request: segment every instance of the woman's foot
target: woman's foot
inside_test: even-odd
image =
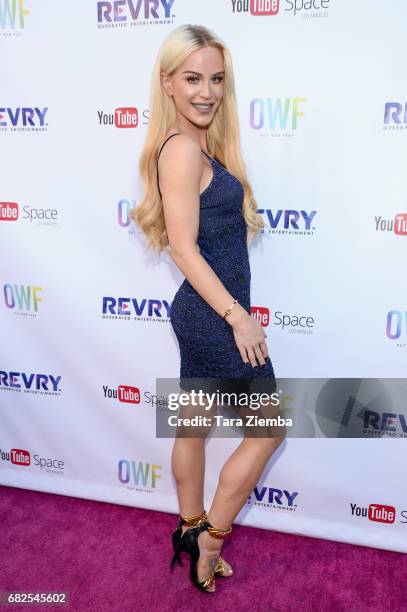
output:
[[[220,540],[214,539],[207,531],[203,531],[198,536],[197,541],[200,552],[200,554],[197,566],[198,581],[203,581],[213,574],[218,563],[220,552],[223,542]],[[213,593],[216,589],[215,583],[214,582],[208,590]],[[224,562],[224,563],[226,567],[226,562]]]
[[[205,563],[210,562],[210,566],[201,567],[206,574],[207,578],[216,566],[219,558],[224,569],[221,571],[221,575],[225,577],[233,575],[233,570],[230,564],[226,560],[219,556],[219,552],[222,545],[222,541],[219,548],[219,545],[215,540],[215,548],[213,545],[214,538],[207,533],[209,532],[202,532],[198,537],[198,541],[200,545],[200,559],[198,563],[198,568],[200,567],[201,561],[204,562],[204,556],[205,554]],[[190,527],[183,525],[182,528],[182,536],[186,530],[190,528]],[[213,568],[213,558],[214,556],[213,551],[216,552],[215,565]],[[208,550],[212,552],[209,559],[207,554]],[[200,574],[198,569],[198,574],[201,580]],[[205,550],[201,547],[205,546]],[[202,543],[206,541],[206,544]]]

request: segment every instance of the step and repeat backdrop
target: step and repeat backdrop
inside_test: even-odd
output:
[[[230,49],[234,64],[243,157],[266,230],[250,248],[252,311],[265,328],[276,377],[322,378],[327,386],[337,384],[336,403],[361,412],[366,404],[374,414],[365,437],[327,436],[315,426],[315,436],[286,439],[271,459],[235,523],[398,551],[407,552],[406,442],[405,393],[395,401],[385,391],[385,379],[406,377],[407,297],[407,205],[405,173],[407,145],[407,95],[405,77],[407,4],[402,0],[387,3],[377,0],[240,0],[82,1],[0,0],[0,347],[0,483],[11,486],[169,512],[178,513],[176,489],[171,470],[172,439],[156,438],[156,412],[166,401],[156,393],[156,378],[179,377],[179,349],[170,322],[171,300],[184,277],[169,258],[147,251],[141,231],[130,222],[129,212],[142,196],[138,163],[150,117],[149,100],[152,66],[163,40],[173,28],[186,23],[205,25],[216,32]],[[219,470],[240,440],[211,438],[207,445],[205,506],[208,511],[217,484]],[[358,396],[359,380],[375,379],[377,396]],[[338,378],[355,378],[352,399],[338,384]],[[291,405],[299,407],[300,397],[290,396]]]

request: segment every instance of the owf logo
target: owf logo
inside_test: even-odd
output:
[[[38,286],[20,285],[5,284],[3,288],[4,296],[4,301],[7,308],[27,312],[38,312],[38,306],[42,299],[38,294],[42,291],[42,287]]]
[[[23,6],[25,0],[0,0],[0,29],[24,29],[25,25],[25,17],[29,15],[28,9]]]
[[[157,481],[163,478],[159,472],[162,468],[162,465],[139,461],[124,459],[118,461],[118,479],[120,483],[135,487],[140,487],[147,489],[154,490],[157,486]]]
[[[386,323],[386,336],[391,340],[399,340],[407,338],[407,311],[403,312],[399,310],[394,309],[387,312]]]
[[[250,109],[249,124],[252,129],[257,130],[265,129],[268,130],[276,130],[281,131],[290,129],[295,130],[298,128],[299,118],[305,115],[303,107],[307,99],[305,97],[285,98],[278,97],[276,98],[255,98],[250,103]]]

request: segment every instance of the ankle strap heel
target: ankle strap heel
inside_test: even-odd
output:
[[[210,575],[204,581],[199,581],[197,571],[197,566],[200,555],[200,551],[198,543],[198,537],[200,533],[206,530],[213,537],[219,539],[223,539],[229,535],[232,530],[231,526],[227,529],[222,529],[216,528],[206,520],[199,525],[186,531],[182,539],[182,547],[184,551],[190,555],[190,577],[193,584],[201,590],[207,592],[211,592],[210,590],[215,580],[215,574],[224,571],[224,567],[221,559],[219,556],[216,566],[212,570]]]
[[[232,531],[232,526],[231,526],[227,529],[220,529],[213,526],[208,522],[210,521],[206,521],[205,525],[208,532],[211,536],[217,539],[225,539]]]
[[[201,514],[193,516],[189,516],[189,517],[180,515],[180,525],[182,526],[184,525],[192,527],[198,526],[206,520],[207,516],[206,510],[204,510]]]
[[[176,560],[182,567],[182,562],[180,554],[183,544],[182,540],[183,538],[182,530],[182,526],[194,527],[198,527],[206,520],[207,516],[205,508],[201,514],[192,516],[185,516],[179,515],[178,524],[176,528],[172,533],[172,542],[174,554],[170,566],[172,571],[174,567]]]

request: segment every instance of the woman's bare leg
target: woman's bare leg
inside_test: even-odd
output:
[[[204,485],[205,457],[205,438],[191,438],[177,437],[174,442],[171,458],[171,465],[176,484],[180,510],[180,514],[184,516],[195,516],[201,514],[204,509],[204,493],[203,489]]]
[[[209,523],[218,529],[228,529],[246,501],[261,476],[268,461],[285,437],[285,430],[279,430],[280,436],[276,436],[276,429],[272,432],[267,428],[263,429],[258,428],[254,434],[255,437],[245,437],[226,462],[220,473],[218,485],[208,516]],[[224,540],[214,539],[206,530],[198,535],[198,541],[201,553],[198,563],[198,579],[203,580],[209,576],[219,555]],[[275,415],[277,411],[266,407],[264,415],[260,412],[259,416],[265,416]],[[274,434],[276,437],[266,437]],[[215,585],[211,590],[215,590]]]
[[[226,462],[221,470],[217,489],[207,518],[211,524],[221,529],[227,529],[232,523],[241,509],[260,478],[268,461],[281,443],[284,438],[244,438]]]
[[[194,516],[202,513],[204,509],[204,484],[205,462],[205,440],[212,427],[195,428],[191,433],[183,427],[178,428],[172,451],[171,460],[172,471],[176,484],[180,512],[181,516]],[[203,414],[202,407],[184,406],[179,411],[178,416],[190,418],[196,414]],[[223,558],[224,570],[223,575],[231,575],[233,571],[229,563]],[[217,411],[218,407],[215,403],[211,410],[205,410],[206,416],[213,416]],[[204,559],[203,572],[208,568],[205,564],[206,557],[204,553]],[[209,553],[208,563],[213,563],[213,557]],[[181,532],[184,533],[189,527],[184,525]],[[198,437],[185,437],[192,434]],[[211,572],[209,568],[205,577]]]
[[[205,440],[212,427],[197,427],[191,428],[179,426],[177,432],[172,451],[171,460],[172,471],[176,484],[180,512],[181,516],[195,516],[201,514],[204,509],[204,483],[205,461]],[[196,406],[190,405],[180,407],[177,416],[185,419],[204,414],[210,416],[216,412],[217,406],[210,410],[204,411],[202,405]],[[183,532],[189,527],[183,526]]]

